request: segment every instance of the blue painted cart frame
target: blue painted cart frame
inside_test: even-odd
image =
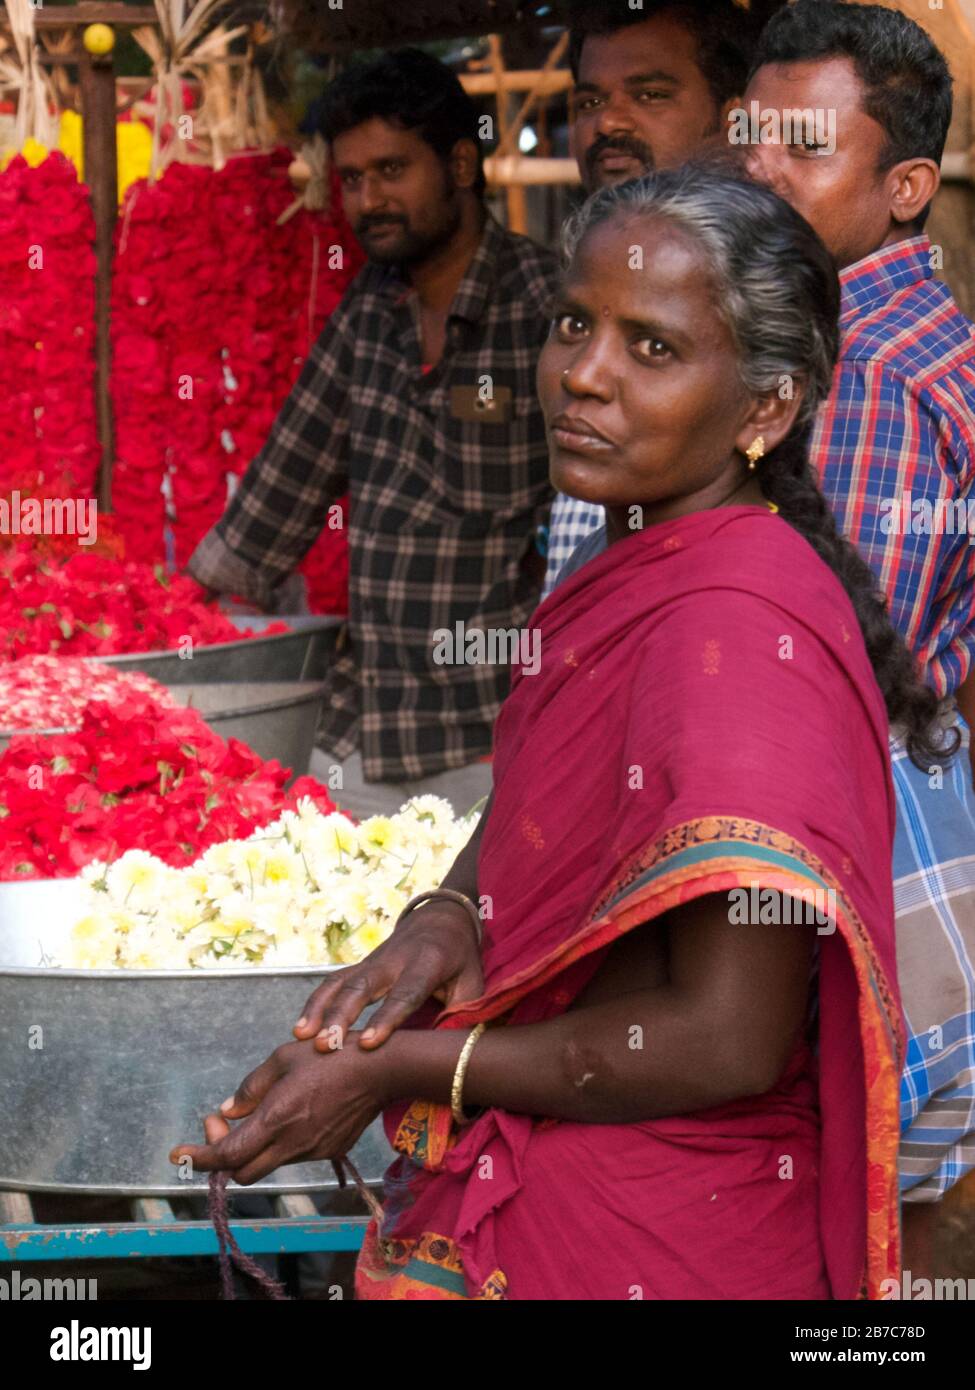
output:
[[[36,1222],[29,1194],[21,1192],[0,1193],[0,1264],[88,1259],[212,1256],[219,1254],[216,1234],[209,1220],[180,1220],[166,1201],[155,1199],[134,1199],[131,1204],[132,1221],[97,1223]],[[356,1251],[361,1247],[368,1217],[319,1215],[310,1198],[302,1194],[273,1198],[275,1217],[232,1219],[229,1226],[242,1250],[255,1255]]]

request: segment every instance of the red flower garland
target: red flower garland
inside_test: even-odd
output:
[[[294,199],[287,172],[291,152],[281,149],[268,153],[246,151],[231,158],[221,171],[175,163],[157,183],[139,183],[130,190],[119,226],[113,295],[114,392],[118,454],[112,495],[122,529],[144,554],[148,529],[150,558],[162,558],[167,492],[177,565],[184,565],[198,541],[225,510],[229,489],[260,449],[314,341],[363,259],[343,218],[301,211],[279,227],[276,218]],[[325,529],[301,568],[308,579],[312,612],[345,612],[347,605],[347,558],[344,530]],[[331,265],[336,246],[343,264]],[[333,185],[334,206],[338,207],[338,180]]]
[[[18,487],[30,476],[50,479],[65,475],[75,496],[92,495],[100,455],[94,404],[94,228],[87,188],[79,182],[73,164],[58,152],[33,169],[17,155],[0,175],[0,399],[0,493]]]
[[[78,733],[16,736],[0,758],[0,880],[71,877],[94,860],[111,861],[129,849],[142,847],[174,867],[191,863],[211,844],[248,835],[308,795],[324,813],[336,809],[325,788],[311,777],[301,777],[285,792],[288,770],[275,761],[263,761],[240,741],[220,739],[193,709],[171,709],[149,695],[134,692],[122,708],[98,699],[87,704]]]
[[[228,487],[259,451],[313,343],[364,259],[340,210],[338,180],[332,179],[333,214],[299,212],[280,227],[275,220],[294,198],[287,176],[289,150],[234,155],[220,171],[175,162],[160,181],[132,186],[119,224],[113,290],[113,391],[117,453],[113,497],[118,534],[132,553],[152,562],[165,562],[166,487],[178,565],[226,507]],[[94,283],[93,222],[87,190],[66,158],[56,151],[35,169],[18,155],[0,176],[0,384],[0,492],[33,487],[54,496],[93,496],[100,453],[94,407]],[[314,612],[346,612],[348,561],[344,529],[326,528],[302,564]]]

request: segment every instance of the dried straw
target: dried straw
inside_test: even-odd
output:
[[[34,22],[34,10],[28,0],[4,0],[13,42],[13,49],[4,38],[0,58],[0,90],[11,90],[17,93],[17,110],[14,128],[14,144],[19,150],[30,137],[49,149],[57,145],[57,116],[50,109],[57,104],[52,84],[39,64]]]

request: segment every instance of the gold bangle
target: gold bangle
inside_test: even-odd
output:
[[[482,1022],[472,1028],[464,1044],[457,1061],[451,1089],[451,1109],[454,1120],[460,1127],[470,1122],[464,1114],[462,1104],[462,1089],[471,1052],[486,1028],[486,1023]]]

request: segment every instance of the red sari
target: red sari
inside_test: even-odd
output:
[[[442,1299],[829,1298],[878,1297],[881,1280],[898,1276],[898,1082],[903,1044],[895,965],[891,867],[894,809],[889,768],[887,718],[851,605],[835,577],[794,530],[764,509],[746,507],[702,512],[620,540],[573,575],[537,611],[542,660],[535,676],[518,671],[496,725],[493,806],[480,851],[479,892],[493,902],[484,942],[485,992],[479,1000],[415,1017],[412,1025],[458,1028],[538,1022],[563,1012],[583,989],[618,936],[697,896],[757,886],[835,906],[818,939],[818,1033],[798,1040],[790,1065],[771,1092],[705,1111],[626,1125],[559,1121],[491,1109],[459,1131],[447,1106],[420,1100],[386,1112],[387,1133],[400,1155],[386,1174],[383,1228],[370,1227],[357,1270],[358,1297]]]

